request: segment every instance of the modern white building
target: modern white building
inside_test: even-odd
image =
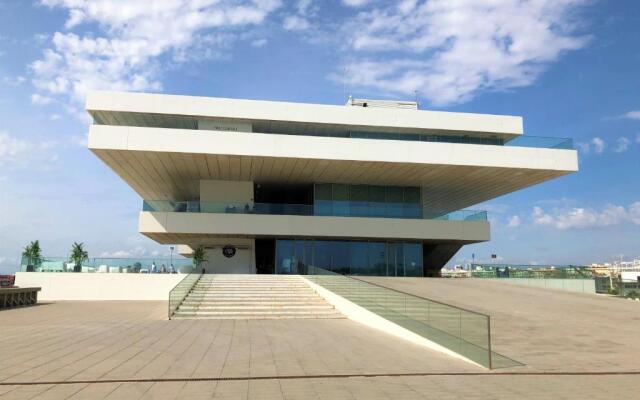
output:
[[[522,117],[417,110],[416,103],[351,99],[342,106],[118,92],[90,92],[85,106],[95,121],[90,128],[89,148],[143,198],[138,227],[141,233],[162,244],[179,244],[184,255],[202,244],[207,250],[206,272],[304,274],[310,265],[348,274],[406,276],[435,275],[463,245],[490,240],[490,229],[485,212],[466,210],[476,204],[578,170],[577,156],[570,139],[524,137]]]

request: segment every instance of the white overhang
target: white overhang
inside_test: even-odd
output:
[[[331,239],[345,239],[414,240],[466,244],[490,240],[490,230],[488,221],[448,221],[436,220],[348,217],[302,216],[282,215],[230,214],[161,212],[140,212],[139,231],[159,243],[166,244],[179,243],[194,244],[218,237],[309,237]]]
[[[424,204],[427,209],[445,212],[460,209],[578,170],[577,154],[575,150],[385,140],[320,137],[251,133],[92,125],[90,131],[88,147],[146,200],[190,200],[198,197],[198,181],[207,179],[291,183],[337,183],[412,186],[423,187]]]
[[[523,134],[522,117],[495,115],[419,110],[352,107],[345,106],[218,98],[125,92],[90,91],[87,95],[86,108],[95,120],[113,124],[144,126],[145,120],[153,126],[158,126],[170,116],[213,118],[252,122],[256,124],[273,123],[288,123],[303,124],[360,130],[386,130],[394,132],[433,133],[445,133],[457,135],[482,136],[508,139]]]

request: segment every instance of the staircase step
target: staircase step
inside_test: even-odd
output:
[[[179,307],[179,311],[195,310],[200,311],[241,312],[245,312],[248,310],[257,312],[258,311],[304,311],[309,312],[319,310],[334,310],[332,306],[328,305],[297,305],[266,305],[246,307],[238,306],[205,305],[184,305],[184,304]]]
[[[321,311],[316,311],[312,312],[308,311],[278,311],[274,310],[272,311],[262,310],[258,312],[254,311],[186,311],[179,311],[174,315],[183,316],[191,316],[222,317],[234,317],[241,318],[249,316],[253,317],[256,316],[276,316],[283,317],[287,316],[296,317],[306,317],[319,318],[324,316],[328,316],[342,315],[335,310]]]
[[[313,292],[313,289],[298,288],[265,288],[261,289],[257,288],[223,288],[213,287],[209,289],[201,288],[195,288],[190,291],[193,292],[219,292],[240,293],[263,292],[280,293],[303,292],[301,293],[309,292]]]
[[[319,299],[314,300],[296,301],[282,301],[278,300],[256,301],[247,301],[241,299],[237,301],[211,301],[203,300],[205,301],[195,300],[186,300],[181,303],[184,305],[206,305],[235,306],[244,306],[249,307],[253,306],[270,305],[315,305],[326,304],[325,300]]]
[[[227,297],[232,298],[238,297],[242,298],[259,299],[284,298],[282,299],[291,298],[312,298],[318,296],[314,293],[258,293],[252,292],[254,293],[189,293],[186,297],[211,298],[223,298]]]
[[[314,291],[308,287],[302,287],[272,286],[259,287],[249,286],[243,286],[239,285],[235,287],[224,287],[213,285],[209,287],[196,287],[192,288],[192,291],[252,291]]]
[[[200,315],[181,315],[176,313],[172,317],[172,319],[188,319],[211,320],[267,320],[271,319],[276,320],[307,319],[345,319],[344,315],[337,313],[334,315],[320,315],[322,316],[314,315],[299,316],[283,315],[269,315],[261,314],[237,316],[237,315],[218,316]]]
[[[214,290],[224,290],[235,291],[239,290],[244,291],[249,291],[254,290],[263,291],[267,290],[282,291],[286,290],[293,291],[302,291],[313,290],[308,287],[299,287],[277,286],[269,286],[259,287],[251,286],[237,285],[234,287],[223,287],[215,285],[212,285],[208,287],[193,287],[192,290],[203,290],[207,291]]]
[[[298,276],[289,275],[285,276],[279,275],[268,276],[262,275],[204,275],[198,280],[171,318],[180,319],[258,319],[345,318],[320,296],[303,280]]]

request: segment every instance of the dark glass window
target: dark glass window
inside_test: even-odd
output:
[[[420,188],[414,187],[405,187],[404,190],[404,202],[413,204],[420,203]]]
[[[404,259],[405,271],[404,276],[423,276],[422,257],[422,245],[417,243],[404,243]]]
[[[331,259],[332,257],[331,252],[332,242],[326,241],[314,241],[313,252],[314,250],[313,265],[321,268],[331,270]]]
[[[302,274],[313,273],[309,267],[313,266],[344,274],[380,276],[422,276],[422,247],[421,243],[397,242],[354,241],[299,240],[277,239],[276,244],[276,274]]]
[[[332,261],[331,270],[338,273],[343,274],[350,274],[350,242],[344,241],[332,241],[332,249],[331,247]]]
[[[404,259],[403,244],[398,242],[392,242],[388,243],[387,252],[387,276],[405,276]]]
[[[332,184],[316,184],[315,187],[314,196],[316,201],[321,200],[328,200],[328,201],[332,200]]]
[[[315,189],[314,211],[316,215],[357,216],[408,218],[422,218],[421,190],[417,187],[393,187],[362,185],[328,184],[316,184]]]
[[[340,215],[348,216],[350,215],[349,200],[349,186],[342,184],[333,184],[332,187],[332,215],[342,216]]]
[[[307,255],[306,254],[305,249],[307,241],[303,240],[295,240],[294,243],[294,250],[293,263],[295,274],[305,274],[306,272]],[[311,255],[309,255],[309,260],[311,259]]]
[[[360,216],[365,216],[369,215],[368,202],[369,195],[368,194],[368,185],[350,185],[350,202],[349,207],[351,215]]]
[[[388,203],[402,203],[404,199],[404,192],[402,187],[398,187],[388,186],[390,187],[386,187],[386,192],[385,201]]]
[[[382,276],[386,275],[387,269],[386,243],[382,242],[368,242],[368,274],[376,276]]]
[[[293,242],[292,240],[277,240],[276,245],[276,273],[281,274],[294,274],[293,269],[294,269],[292,265],[294,261],[293,258],[294,255]]]
[[[349,242],[350,246],[350,273],[353,275],[369,275],[373,274],[369,271],[368,255],[369,257],[368,246],[368,242]]]

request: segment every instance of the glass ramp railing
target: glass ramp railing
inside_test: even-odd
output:
[[[490,369],[518,366],[523,365],[491,350],[490,316],[399,291],[367,282],[351,276],[343,275],[317,267],[309,266],[309,274],[306,278],[328,290],[402,327]]]

